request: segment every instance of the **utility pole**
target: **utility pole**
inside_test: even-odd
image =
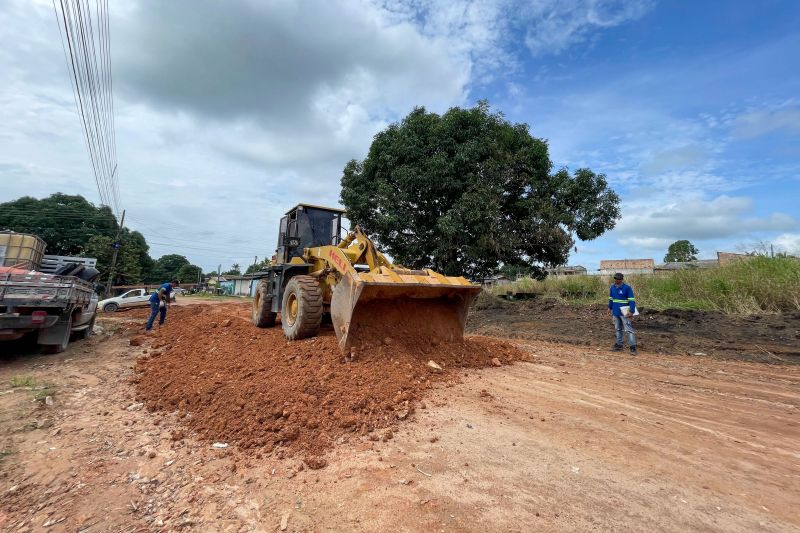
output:
[[[773,244],[770,244],[770,254],[771,258],[774,258],[774,248]]]
[[[109,271],[109,275],[107,287],[105,292],[106,296],[110,296],[112,288],[113,280],[113,276],[119,250],[121,246],[119,241],[122,229],[124,224],[125,214],[125,209],[123,211],[121,219],[115,239],[114,243],[112,244],[113,250],[111,265]]]
[[[217,272],[218,272],[216,290],[217,293],[221,291],[221,264],[219,264]]]
[[[253,292],[253,288],[254,280],[255,279],[251,278],[248,288],[248,295],[252,296]],[[254,256],[253,271],[251,272],[251,276],[255,276],[257,269],[257,256],[258,255]]]

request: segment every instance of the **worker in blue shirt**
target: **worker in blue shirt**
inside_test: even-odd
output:
[[[171,282],[165,283],[160,286],[158,290],[154,291],[149,300],[151,308],[151,314],[146,325],[146,331],[151,331],[156,316],[160,314],[159,325],[163,325],[165,321],[167,309],[171,300],[171,294],[174,287],[178,287],[179,283],[176,279]]]
[[[635,300],[634,293],[631,287],[623,282],[624,277],[622,273],[617,273],[613,275],[614,283],[610,288],[607,314],[611,316],[615,327],[616,335],[616,340],[612,350],[620,352],[623,348],[624,333],[627,333],[630,352],[632,356],[638,355],[636,341],[630,317],[635,313]]]

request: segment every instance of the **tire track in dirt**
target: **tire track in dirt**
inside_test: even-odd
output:
[[[770,476],[760,475],[762,483],[779,487],[783,491],[797,491],[800,466],[797,461],[796,445],[800,432],[795,421],[796,405],[779,402],[754,403],[740,392],[748,387],[740,387],[739,401],[719,395],[712,372],[692,380],[703,383],[703,388],[665,386],[658,381],[670,381],[665,363],[694,365],[696,370],[702,370],[704,360],[672,358],[656,366],[628,358],[626,362],[571,360],[566,356],[554,356],[557,351],[571,352],[552,345],[546,355],[538,355],[543,365],[532,365],[537,375],[535,382],[516,385],[511,381],[505,384],[516,396],[534,388],[537,406],[553,405],[554,411],[572,420],[584,431],[600,432],[613,441],[625,435],[618,444],[635,456],[649,457],[654,463],[665,460],[701,472],[708,471],[710,461],[724,464],[718,473],[742,481],[754,472],[769,472]],[[595,368],[608,365],[625,366],[625,371],[604,372],[599,378]],[[779,384],[771,387],[767,394],[793,398],[795,394],[778,392]],[[720,387],[732,388],[734,377],[729,374]],[[570,433],[561,429],[561,438]],[[625,430],[615,431],[623,423]],[[753,393],[765,394],[763,388]]]

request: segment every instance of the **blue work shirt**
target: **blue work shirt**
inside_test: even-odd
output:
[[[611,285],[609,295],[609,299],[608,308],[611,309],[613,316],[622,316],[621,307],[624,306],[629,306],[631,315],[635,312],[635,302],[634,293],[631,287],[624,283],[619,286],[615,285]]]
[[[172,287],[170,283],[165,283],[159,287],[160,288],[153,293],[150,298],[149,301],[153,303],[157,303],[160,301],[159,296],[159,292],[163,289],[165,290],[167,298],[168,303],[171,295]]]

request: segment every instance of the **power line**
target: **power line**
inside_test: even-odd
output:
[[[110,32],[107,0],[96,0],[94,14],[89,0],[52,0],[55,15],[74,98],[101,203],[111,208],[116,218],[120,215],[120,202],[116,148],[113,94],[110,55]]]

